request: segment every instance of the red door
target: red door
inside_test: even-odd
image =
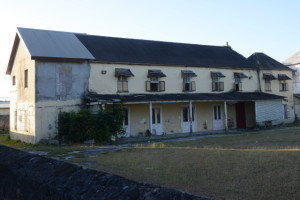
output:
[[[237,128],[246,128],[246,124],[245,109],[245,104],[244,102],[240,102],[236,104],[235,103],[236,112]]]

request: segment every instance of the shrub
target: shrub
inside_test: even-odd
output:
[[[93,139],[98,143],[108,142],[112,142],[111,140],[112,136],[116,137],[122,135],[125,133],[122,126],[124,118],[124,110],[123,103],[118,104],[113,104],[112,109],[108,110],[103,110],[101,106],[97,114],[93,114],[87,109],[80,110],[79,112],[63,112],[59,113],[58,128],[58,136],[59,140],[65,139],[65,140],[73,142],[82,142]]]

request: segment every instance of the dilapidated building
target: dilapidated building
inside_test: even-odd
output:
[[[101,106],[108,110],[110,105],[123,99],[126,110],[126,115],[123,126],[126,130],[127,136],[136,136],[149,130],[153,134],[171,134],[185,132],[194,132],[254,127],[258,125],[263,125],[267,122],[274,124],[288,123],[295,120],[291,111],[286,118],[284,104],[293,110],[292,81],[286,78],[291,76],[292,71],[288,68],[280,69],[262,69],[264,65],[258,66],[256,60],[253,65],[251,57],[247,59],[230,48],[224,47],[177,43],[108,37],[66,32],[18,28],[7,70],[12,82],[11,97],[11,116],[10,129],[11,137],[32,143],[38,143],[41,139],[54,137],[57,131],[56,126],[59,111],[79,110],[83,103],[95,112]],[[267,80],[272,80],[269,88]],[[268,78],[271,73],[274,77]]]

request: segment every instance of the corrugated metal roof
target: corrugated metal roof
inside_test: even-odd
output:
[[[17,28],[20,36],[24,42],[28,50],[32,57],[53,58],[81,59],[95,59],[93,55],[89,51],[78,39],[73,33],[69,32],[65,32],[44,30],[23,28]]]
[[[268,70],[291,70],[291,69],[267,55],[263,53],[253,53],[248,59],[255,67],[259,67],[259,69]]]
[[[144,40],[121,38],[99,36],[89,35],[75,34],[78,38],[87,48],[93,55],[96,59],[96,61],[104,62],[119,63],[142,64],[164,65],[175,66],[185,66],[208,67],[242,68],[253,68],[250,62],[244,57],[231,49],[219,46],[214,46],[191,44],[167,42]]]
[[[120,95],[107,95],[103,94],[91,93],[87,94],[86,98],[89,103],[94,102],[113,102],[117,100],[120,101],[121,98],[123,98],[125,102],[146,102],[153,101],[151,102],[160,101],[187,101],[191,100],[196,101],[222,101],[226,100],[243,101],[269,100],[282,99],[286,97],[267,93],[259,92],[226,92],[224,93],[199,93],[183,94],[179,93],[175,94],[142,94]]]

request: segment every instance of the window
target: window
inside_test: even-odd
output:
[[[235,91],[242,91],[242,79],[239,77],[235,77],[235,81],[234,86]]]
[[[17,111],[14,111],[14,129],[17,130]]]
[[[150,81],[146,81],[146,91],[155,92],[165,91],[165,81],[160,81],[159,77],[150,77]]]
[[[12,81],[12,85],[15,85],[16,84],[16,80],[15,76],[13,76]]]
[[[185,122],[189,122],[190,118],[190,112],[189,107],[183,107],[182,112],[183,117],[182,121]],[[194,114],[195,109],[196,108],[192,107],[192,120],[194,123],[195,119]]]
[[[242,91],[242,82],[243,78],[247,78],[249,77],[244,74],[245,73],[238,72],[234,72],[234,76],[235,80],[234,85],[234,90],[237,91]]]
[[[212,91],[224,91],[224,82],[220,82],[219,78],[213,78],[212,81]]]
[[[280,81],[280,91],[288,91],[288,83],[287,83],[284,81]]]
[[[197,76],[193,71],[189,70],[182,70],[181,73],[182,73],[183,83],[183,90],[184,92],[188,92],[195,91],[196,89],[195,81],[192,81],[193,76],[194,77],[198,77]]]
[[[128,92],[128,82],[127,77],[123,76],[119,76],[118,79],[117,84],[117,88],[118,92]]]
[[[265,91],[272,91],[271,84],[271,80],[269,79],[265,79]]]
[[[120,92],[128,92],[128,81],[129,77],[133,77],[134,76],[130,69],[116,68],[115,71],[115,77],[117,77],[117,91]]]
[[[28,70],[25,70],[24,75],[24,88],[28,88]]]
[[[191,77],[187,76],[186,76],[184,77],[183,78],[183,91],[187,92],[188,91],[195,91],[196,89],[195,81],[191,81]]]

